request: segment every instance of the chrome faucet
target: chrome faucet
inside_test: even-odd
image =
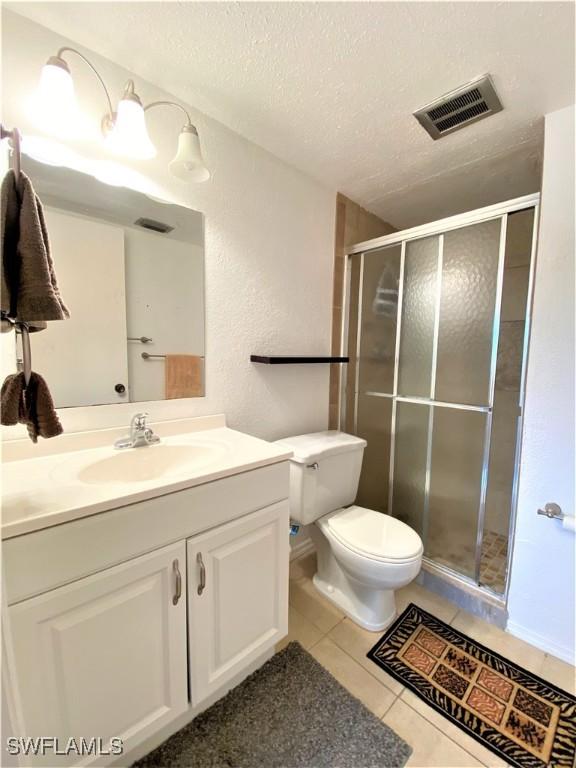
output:
[[[114,444],[115,449],[135,448],[158,443],[160,442],[160,437],[154,433],[152,429],[147,425],[146,420],[149,414],[147,413],[137,413],[132,417],[130,425],[130,434],[117,440]]]

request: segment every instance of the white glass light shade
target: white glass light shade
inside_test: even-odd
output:
[[[156,149],[149,136],[146,125],[144,110],[139,100],[132,98],[123,98],[119,102],[113,128],[109,132],[106,137],[106,145],[116,153],[135,158],[147,159],[155,157]]]
[[[198,135],[195,130],[185,127],[179,135],[177,152],[175,157],[170,164],[170,169],[172,174],[184,181],[197,182],[203,182],[210,178],[210,173],[205,164],[201,154],[201,150]]]
[[[76,101],[73,80],[64,60],[61,65],[48,62],[42,69],[39,85],[32,97],[30,106],[33,120],[38,127],[44,132],[68,138],[77,138],[82,136],[86,128],[86,122],[82,117]]]
[[[53,64],[47,63],[42,69],[39,86],[39,98],[54,108],[66,110],[76,107],[76,105],[73,81],[70,72],[67,68]]]

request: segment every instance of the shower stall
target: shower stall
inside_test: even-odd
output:
[[[422,536],[426,571],[505,603],[514,521],[539,195],[531,195],[358,244],[348,250],[343,343],[351,362],[342,376],[340,422],[342,429],[368,439],[357,502],[404,520]]]

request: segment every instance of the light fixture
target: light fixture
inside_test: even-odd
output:
[[[77,138],[86,132],[87,126],[76,101],[72,77],[66,61],[59,56],[52,56],[42,70],[39,85],[32,98],[30,105],[33,119],[40,124],[46,133],[68,138]]]
[[[76,54],[89,66],[99,81],[105,93],[108,108],[101,121],[101,127],[105,145],[115,153],[135,158],[148,159],[156,156],[156,149],[148,134],[144,112],[156,106],[175,106],[185,114],[186,121],[179,134],[177,152],[169,167],[173,174],[184,181],[202,182],[210,178],[210,173],[203,160],[197,131],[186,109],[176,102],[168,101],[157,101],[145,106],[135,91],[134,82],[129,79],[115,111],[108,90],[103,79],[89,60],[76,49],[64,47],[48,60],[42,71],[39,87],[34,100],[34,109],[43,129],[49,132],[67,136],[78,133],[81,127],[80,112],[76,103],[73,82],[69,66],[63,56],[66,52]]]
[[[210,173],[202,157],[197,128],[192,124],[190,115],[182,105],[171,101],[155,101],[145,107],[145,111],[160,106],[167,106],[176,107],[184,113],[186,121],[179,135],[176,155],[169,165],[172,174],[185,181],[202,182],[210,179]]]
[[[130,79],[125,88],[124,94],[118,104],[116,113],[111,115],[104,121],[103,128],[105,136],[106,145],[116,153],[125,155],[130,157],[148,159],[156,156],[156,150],[148,134],[142,102],[134,90],[134,83]]]

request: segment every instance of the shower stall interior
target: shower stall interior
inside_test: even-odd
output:
[[[536,231],[538,195],[532,195],[359,244],[349,249],[346,286],[346,318],[342,341],[351,361],[343,375],[340,427],[368,439],[357,503],[398,517],[419,532],[425,545],[425,568],[485,591],[496,599],[505,600],[514,519]]]

